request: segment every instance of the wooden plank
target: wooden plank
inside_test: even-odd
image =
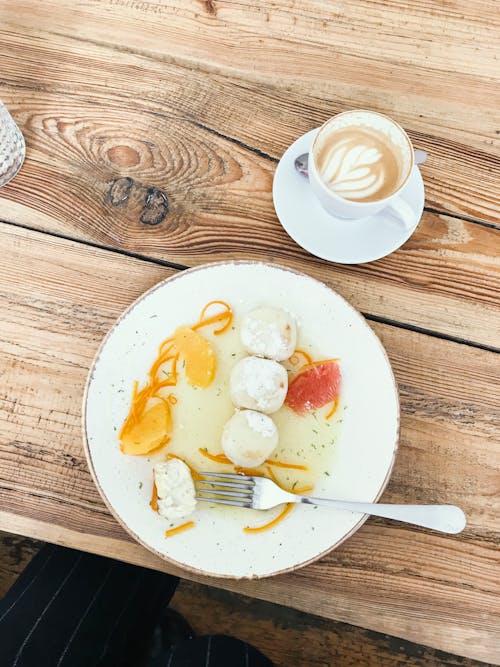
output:
[[[497,296],[500,282],[499,259],[495,250],[496,230],[472,222],[427,212],[412,239],[399,251],[379,262],[351,267],[329,264],[311,257],[291,241],[277,221],[272,202],[271,185],[275,162],[220,133],[236,131],[242,119],[260,118],[251,132],[277,127],[288,133],[286,98],[267,89],[237,85],[218,75],[206,75],[171,64],[165,64],[56,36],[49,40],[6,33],[3,58],[6,78],[17,83],[2,86],[2,95],[23,128],[28,142],[27,162],[16,179],[0,191],[0,213],[3,219],[145,254],[177,263],[191,265],[229,257],[273,260],[305,271],[335,285],[338,290],[364,312],[490,346],[498,345],[500,319]],[[149,189],[157,188],[168,198],[168,213],[159,195],[155,209],[144,208]],[[425,178],[434,183],[439,175],[431,160]],[[144,224],[156,216],[162,221],[156,225]],[[290,112],[298,122],[297,103]],[[251,112],[257,104],[263,116]],[[216,127],[204,127],[213,118]]]
[[[382,0],[352,0],[327,6],[320,0],[305,0],[298,6],[292,2],[276,1],[271,7],[263,0],[258,0],[249,6],[236,0],[213,1],[214,8],[193,0],[171,0],[167,3],[127,0],[84,0],[75,5],[65,0],[56,0],[57,12],[28,0],[6,0],[3,8],[5,20],[50,29],[55,33],[65,33],[70,25],[78,38],[90,37],[88,28],[93,27],[95,40],[161,54],[167,50],[166,38],[171,39],[171,55],[237,69],[270,72],[276,79],[287,74],[299,78],[334,74],[334,68],[328,68],[332,55],[338,53],[393,64],[397,62],[410,68],[424,68],[430,71],[468,74],[494,78],[499,74],[494,62],[494,50],[498,43],[493,28],[500,25],[494,0],[476,0],[473,7],[465,0],[440,5],[427,1],[415,6],[412,2],[397,0],[387,3]],[[297,51],[286,50],[285,37],[289,44],[299,44],[299,52],[305,51],[305,61],[298,72]],[[311,72],[308,55],[321,54]],[[111,35],[107,28],[112,19],[117,21],[116,30]],[[274,45],[273,60],[269,58],[269,46]],[[382,34],[382,42],[373,39]],[[444,56],[444,43],[448,50]]]
[[[336,667],[356,667],[361,664],[373,667],[398,667],[403,660],[406,667],[479,667],[484,664],[467,658],[462,658],[371,631],[294,610],[185,580],[181,580],[169,606],[180,613],[189,623],[197,635],[216,634],[225,634],[239,638],[258,647],[270,658],[277,667],[327,667],[334,659]],[[43,544],[36,540],[0,532],[0,600]]]
[[[389,352],[401,391],[402,405],[401,448],[392,480],[383,498],[388,501],[455,502],[463,506],[468,516],[468,528],[459,538],[372,519],[344,545],[325,559],[294,574],[259,582],[211,581],[216,585],[478,659],[493,660],[499,644],[498,582],[494,573],[499,561],[495,545],[498,510],[498,459],[494,428],[498,359],[493,353],[377,323],[374,327]],[[0,470],[1,507],[0,528],[172,571],[171,567],[131,541],[107,512],[94,487],[86,467],[80,442],[80,404],[84,382],[94,350],[112,321],[131,300],[173,270],[51,236],[2,225],[0,281],[4,306],[1,321],[0,359],[2,364]]]
[[[186,581],[181,581],[170,605],[187,619],[197,634],[219,633],[235,636],[257,647],[271,659],[276,667],[358,667],[362,666],[377,667],[477,667],[484,667],[484,663],[448,654],[429,648],[346,624],[325,619],[221,590]]]
[[[144,67],[163,72],[152,91],[145,85],[142,93],[162,104],[170,99],[169,64],[185,65],[186,99],[194,120],[207,119],[211,127],[276,156],[300,133],[317,125],[330,115],[346,108],[373,108],[392,115],[407,127],[418,146],[430,150],[428,203],[446,211],[493,221],[498,220],[499,191],[494,172],[498,159],[499,90],[497,61],[500,51],[494,0],[474,3],[473,10],[465,0],[448,4],[354,0],[327,6],[316,0],[306,0],[297,7],[295,3],[275,2],[271,8],[267,3],[215,2],[216,11],[209,14],[197,0],[164,3],[127,0],[93,0],[77,4],[64,0],[48,5],[29,0],[7,0],[0,11],[3,25],[21,28],[25,46],[34,42],[29,33],[38,35],[37,42],[55,42],[64,36],[71,38],[73,51],[94,50],[97,43],[108,47],[105,59],[114,63],[129,51],[145,56]],[[207,88],[221,74],[227,84],[225,94],[213,98]],[[191,70],[198,70],[205,84],[191,96]],[[39,73],[37,85],[47,82],[47,70],[38,61],[32,71]],[[238,92],[249,92],[250,103],[240,103]],[[264,97],[273,109],[271,124],[267,106],[259,106]],[[128,88],[128,78],[120,81],[119,89]],[[92,69],[86,78],[94,78]]]

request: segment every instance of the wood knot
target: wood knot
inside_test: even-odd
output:
[[[140,220],[143,224],[152,225],[156,225],[162,222],[165,218],[168,212],[168,199],[164,192],[156,188],[149,188],[146,195],[144,207]]]
[[[167,196],[163,191],[155,187],[149,187],[129,177],[119,177],[112,181],[105,196],[105,202],[110,204],[115,207],[125,206],[129,215],[138,216],[141,223],[152,226],[160,224],[165,218],[169,210],[169,204]]]
[[[215,4],[215,0],[202,0],[202,4],[208,14],[215,16],[217,15],[217,8]]]
[[[125,145],[118,145],[110,148],[107,152],[108,159],[117,166],[122,167],[133,167],[140,163],[140,156],[137,150]]]
[[[113,206],[118,207],[125,203],[129,198],[134,181],[129,177],[123,177],[113,180],[107,194],[107,199]]]

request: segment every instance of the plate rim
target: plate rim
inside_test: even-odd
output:
[[[81,418],[83,447],[87,464],[95,485],[108,510],[123,529],[143,547],[161,559],[180,569],[198,576],[214,579],[243,580],[258,580],[290,573],[314,563],[336,549],[361,528],[370,515],[364,513],[355,525],[342,537],[324,551],[307,560],[283,569],[263,574],[253,574],[237,576],[229,574],[214,574],[178,561],[149,545],[129,527],[110,503],[100,483],[93,463],[87,430],[87,410],[88,396],[95,368],[106,344],[118,325],[138,304],[165,284],[180,278],[187,274],[218,266],[238,265],[261,266],[279,270],[309,279],[332,292],[349,308],[374,337],[387,363],[393,385],[397,411],[396,430],[391,460],[385,476],[373,502],[377,502],[385,490],[392,474],[399,448],[401,415],[398,385],[387,353],[379,337],[369,325],[365,317],[345,298],[324,282],[302,271],[272,262],[240,259],[223,261],[207,262],[197,266],[183,269],[151,286],[121,312],[102,339],[89,367],[82,398]]]

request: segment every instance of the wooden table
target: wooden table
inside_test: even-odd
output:
[[[0,528],[170,571],[174,571],[128,538],[106,510],[92,482],[81,449],[80,404],[87,371],[100,340],[121,310],[152,284],[186,267],[227,258],[256,258],[298,268],[329,283],[362,311],[386,346],[398,380],[402,402],[401,448],[384,501],[453,502],[465,507],[469,526],[459,538],[372,518],[344,545],[321,561],[293,574],[259,582],[210,582],[228,588],[482,660],[500,660],[497,535],[499,464],[494,425],[497,404],[499,311],[498,222],[499,40],[497,4],[486,0],[448,2],[283,0],[247,3],[230,0],[52,0],[3,0],[0,6],[0,94],[22,129],[27,141],[27,161],[18,176],[0,191],[1,295]],[[426,210],[416,233],[402,249],[377,263],[341,267],[311,257],[289,239],[276,219],[270,189],[277,160],[293,139],[339,111],[359,107],[386,112],[405,126],[416,146],[430,153],[422,170],[426,187]]]

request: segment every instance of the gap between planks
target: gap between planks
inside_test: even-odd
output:
[[[230,135],[220,132],[214,128],[190,118],[185,118],[185,121],[189,124],[240,147],[274,164],[278,164],[281,159],[238,139]],[[500,224],[496,224],[477,217],[464,215],[464,214],[449,211],[443,208],[424,205],[423,212],[428,212],[453,218],[492,229],[500,230]],[[143,113],[156,116],[164,119],[168,119],[169,115],[156,111],[143,109]],[[11,87],[29,90],[34,90],[33,86],[27,86],[13,83]],[[66,92],[64,93],[57,93],[63,97],[72,99],[79,96]],[[181,270],[188,267],[183,267],[174,263],[167,263],[165,265]],[[173,62],[178,66],[183,67],[187,67],[186,63],[181,63]],[[86,40],[80,39],[77,41],[87,42],[94,43],[94,40]],[[94,100],[84,99],[88,104],[94,104]],[[56,33],[47,33],[53,34],[67,38],[69,36]],[[110,250],[110,246],[97,246]],[[132,50],[130,52],[135,55],[141,55]],[[145,256],[133,255],[134,257],[146,258]],[[97,41],[98,46],[104,46]],[[68,240],[75,240],[69,236]],[[451,340],[459,340],[452,337]],[[44,87],[44,91],[49,92]],[[108,48],[114,49],[108,45]],[[28,226],[27,229],[33,229]],[[197,71],[201,71],[199,67]],[[487,347],[483,349],[491,349]]]
[[[49,35],[79,42],[83,44],[90,44],[108,50],[131,55],[158,63],[168,63],[187,70],[195,70],[200,73],[213,74],[227,79],[228,75],[224,68],[200,59],[169,55],[116,43],[112,44],[106,41],[49,30],[37,31],[42,35]],[[275,164],[281,159],[234,137],[223,133],[205,124],[198,122],[191,118],[185,118],[187,122],[196,127],[236,145]],[[454,218],[489,228],[500,230],[500,226],[494,223],[475,216],[469,216],[445,209],[424,206],[424,211]],[[245,71],[238,69],[238,77],[245,82],[254,83],[260,83],[258,77],[244,76]],[[163,118],[167,117],[160,112],[144,110],[144,113],[150,113]],[[22,32],[24,26],[12,24],[10,27],[18,29]],[[266,85],[272,88],[279,88],[267,80]],[[13,83],[13,87],[30,88],[32,86],[23,86]],[[72,97],[74,96],[65,91],[64,96]],[[166,264],[175,268],[176,265]],[[92,103],[92,99],[86,101]]]
[[[190,266],[176,263],[146,255],[96,242],[87,240],[57,232],[49,231],[24,224],[6,220],[0,218],[0,223],[10,226],[58,238],[63,240],[129,257],[153,264],[181,271],[191,268]],[[369,321],[376,322],[418,333],[479,349],[496,353],[500,353],[500,348],[484,344],[410,324],[366,312],[360,313]],[[488,222],[485,226],[491,226]],[[448,216],[449,217],[460,217],[458,216]]]

